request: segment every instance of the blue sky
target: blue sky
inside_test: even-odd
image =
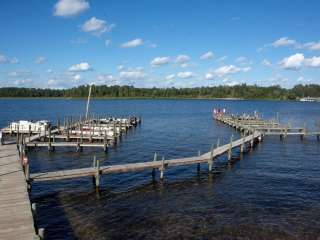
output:
[[[26,1],[10,0],[1,0],[0,8],[0,87],[7,86],[53,88],[67,88],[90,83],[111,85],[118,84],[122,85],[127,84],[139,87],[186,87],[245,84],[256,84],[264,86],[279,84],[285,88],[298,84],[320,83],[320,33],[319,29],[320,17],[319,13],[320,1],[287,1],[283,0],[255,1],[218,1],[192,0],[132,1],[72,0],[30,0]]]

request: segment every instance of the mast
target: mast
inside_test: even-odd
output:
[[[87,98],[86,112],[86,116],[85,114],[86,118],[87,119],[88,119],[89,109],[91,95],[92,85],[90,85],[89,89],[88,100]]]

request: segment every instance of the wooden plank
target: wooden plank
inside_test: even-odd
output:
[[[36,235],[34,227],[34,223],[30,205],[30,201],[24,176],[17,152],[17,149],[15,145],[0,145],[0,190],[0,239],[8,239],[12,240],[27,239],[33,239]],[[3,162],[6,165],[1,165]]]

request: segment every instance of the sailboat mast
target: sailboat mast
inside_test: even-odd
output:
[[[86,112],[86,116],[85,114],[86,118],[87,119],[88,119],[89,109],[91,95],[92,85],[90,85],[89,89],[88,100],[87,98]]]

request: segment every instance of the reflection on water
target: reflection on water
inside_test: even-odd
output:
[[[216,161],[216,174],[208,174],[206,164],[201,165],[201,172],[197,173],[196,165],[166,169],[164,183],[157,179],[153,183],[150,171],[102,176],[101,192],[98,194],[93,188],[91,178],[86,178],[44,183],[35,183],[32,188],[31,199],[38,204],[37,224],[46,229],[46,239],[317,239],[320,233],[320,224],[318,220],[320,213],[320,146],[315,137],[309,137],[302,141],[297,137],[289,137],[284,141],[279,141],[279,137],[266,137],[264,142],[230,166],[225,165],[226,157],[221,157]],[[131,114],[143,116],[141,126],[129,132],[118,146],[110,149],[107,154],[99,150],[85,149],[81,154],[72,149],[58,149],[53,154],[43,150],[32,151],[31,156],[31,171],[33,172],[91,166],[93,153],[103,161],[103,165],[152,160],[154,152],[169,158],[197,155],[198,151],[206,152],[219,137],[223,143],[227,142],[234,130],[211,120],[211,107],[224,107],[236,112],[260,111],[265,118],[274,118],[279,111],[281,121],[289,121],[296,126],[302,126],[306,120],[308,128],[315,128],[314,122],[320,119],[319,103],[260,101],[221,101],[199,100],[97,100],[92,103],[95,112],[127,116]],[[29,119],[48,118],[52,120],[59,116],[81,113],[85,101],[78,100],[0,100],[0,126],[6,125],[8,120],[24,118]],[[238,156],[238,152],[234,152],[234,157]],[[10,110],[3,106],[10,106]]]

